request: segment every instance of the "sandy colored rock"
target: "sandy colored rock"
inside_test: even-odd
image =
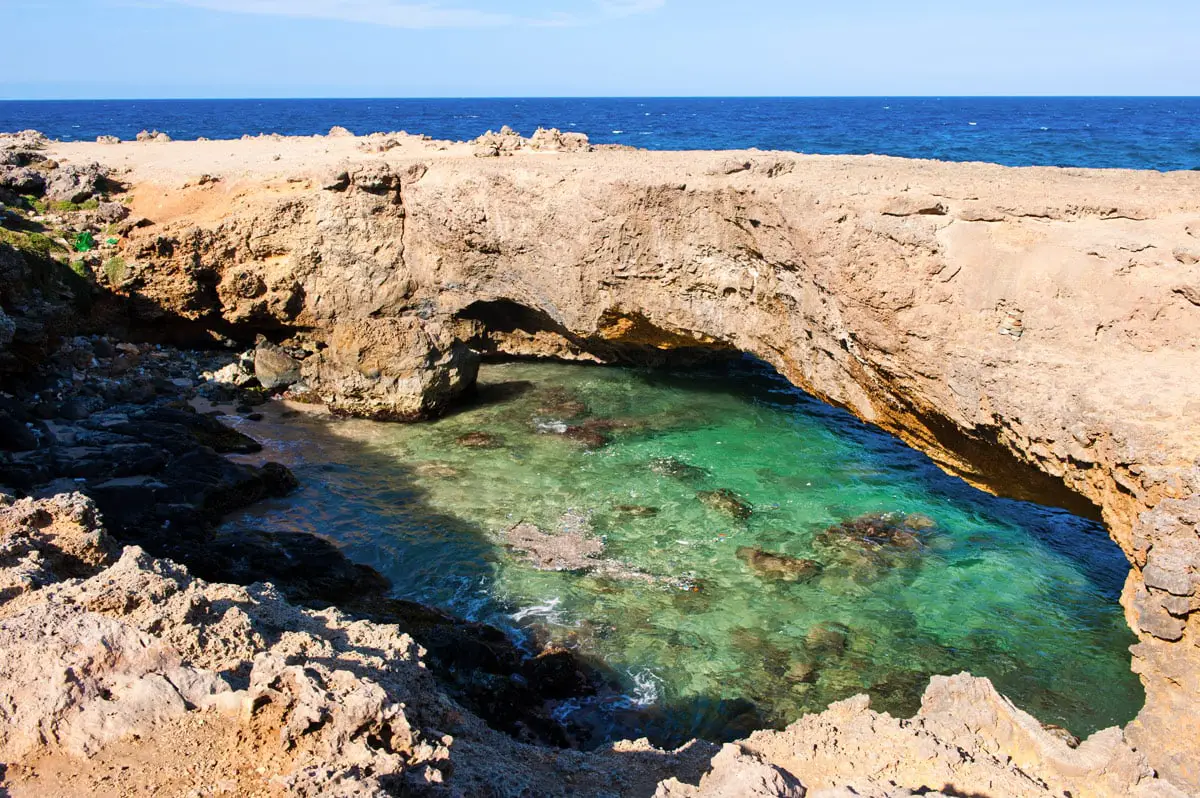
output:
[[[1190,791],[1200,790],[1200,533],[1200,424],[1193,376],[1200,370],[1200,316],[1186,254],[1196,251],[1200,174],[1006,167],[867,157],[802,156],[788,153],[542,152],[514,148],[506,134],[485,144],[512,157],[475,159],[475,145],[406,141],[382,153],[364,153],[353,137],[138,145],[51,144],[48,156],[130,170],[135,215],[150,218],[154,226],[134,231],[126,248],[146,303],[191,320],[225,315],[191,265],[199,260],[222,280],[236,268],[258,275],[268,290],[255,310],[261,322],[331,334],[337,319],[418,315],[434,322],[497,331],[490,341],[522,340],[525,354],[585,351],[600,359],[684,349],[740,349],[770,362],[791,382],[895,434],[974,484],[1010,496],[1061,504],[1101,516],[1132,565],[1121,603],[1139,641],[1132,662],[1147,688],[1147,707],[1123,733],[1158,773]],[[177,187],[200,174],[219,175],[220,183],[180,191]]]
[[[473,386],[478,373],[479,357],[461,342],[447,336],[441,329],[414,318],[367,318],[335,324],[329,337],[328,348],[305,363],[304,375],[309,384],[335,413],[384,420],[415,420],[440,415],[454,399]]]

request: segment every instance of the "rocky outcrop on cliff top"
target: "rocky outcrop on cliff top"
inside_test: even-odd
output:
[[[586,134],[560,131],[556,128],[545,129],[539,127],[530,138],[525,138],[508,126],[503,126],[499,132],[488,131],[469,143],[473,145],[475,157],[496,157],[504,155],[511,155],[520,150],[574,153],[591,151],[591,145]]]

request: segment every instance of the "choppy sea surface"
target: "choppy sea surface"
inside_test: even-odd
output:
[[[969,671],[992,679],[1018,706],[1079,735],[1133,719],[1144,698],[1130,666],[1128,647],[1135,641],[1116,603],[1128,565],[1101,525],[1063,511],[988,496],[941,472],[930,460],[891,437],[793,388],[772,371],[750,360],[684,372],[543,363],[485,364],[479,401],[438,422],[413,425],[310,419],[240,424],[298,473],[303,487],[293,496],[264,503],[230,519],[231,526],[314,532],[338,543],[352,559],[375,566],[394,582],[395,593],[508,629],[523,640],[562,644],[605,664],[623,689],[604,706],[567,707],[594,722],[596,739],[642,733],[665,745],[698,736],[729,739],[764,725],[780,725],[864,691],[876,708],[908,716],[916,710],[930,675]],[[551,535],[582,530],[604,542],[602,557],[621,566],[591,573],[542,571],[507,544],[506,531],[523,521]]]
[[[91,140],[102,133],[128,139],[144,129],[159,129],[178,139],[231,138],[262,133],[311,136],[339,124],[359,134],[402,129],[443,139],[466,140],[507,124],[528,136],[539,126],[584,132],[596,143],[617,143],[662,150],[762,148],[826,154],[876,154],[955,161],[983,161],[1015,166],[1037,165],[1168,170],[1200,169],[1200,98],[585,98],[563,99],[351,99],[0,101],[0,131],[34,128],[62,140]]]

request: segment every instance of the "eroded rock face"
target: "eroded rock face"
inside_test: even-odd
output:
[[[329,336],[328,348],[305,363],[304,377],[334,413],[391,421],[411,421],[440,415],[459,395],[473,387],[478,373],[479,357],[461,342],[447,337],[439,328],[410,318],[369,318],[337,323]]]
[[[260,167],[262,185],[194,204],[183,214],[160,213],[153,228],[135,232],[130,247],[144,265],[136,289],[153,304],[194,319],[224,317],[225,306],[213,300],[210,277],[247,269],[268,287],[255,311],[263,322],[330,332],[337,319],[415,315],[449,324],[479,302],[528,312],[487,322],[528,353],[589,351],[604,359],[629,346],[646,353],[694,347],[736,349],[762,357],[798,386],[900,436],[970,482],[1010,495],[1099,511],[1133,566],[1122,601],[1141,640],[1133,661],[1147,688],[1147,707],[1128,732],[1157,771],[1200,790],[1200,613],[1197,608],[1200,541],[1194,509],[1200,493],[1200,430],[1193,376],[1200,371],[1195,263],[1200,261],[1200,175],[1007,168],[878,158],[819,158],[777,153],[646,153],[607,151],[546,157],[515,148],[509,134],[486,148],[515,153],[508,159],[474,159],[469,146],[437,156],[396,148],[377,155],[348,146],[333,165],[322,152],[335,140],[291,140],[290,147],[311,148],[312,166],[281,191],[271,166]],[[103,160],[110,147],[55,144],[79,160]],[[149,167],[130,176],[150,203],[158,175]],[[227,151],[188,167],[216,175]],[[262,302],[276,284],[287,286],[288,302]],[[373,409],[355,388],[349,405]]]

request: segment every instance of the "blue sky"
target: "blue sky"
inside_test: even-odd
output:
[[[1197,0],[1010,0],[984,3],[863,0],[740,0],[413,0],[0,0],[0,25],[6,45],[0,88],[2,98],[581,96],[802,95],[1002,95],[1021,94],[1200,95],[1200,4]]]

